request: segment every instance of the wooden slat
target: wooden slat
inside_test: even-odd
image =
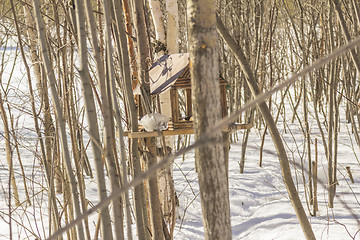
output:
[[[191,88],[191,84],[185,83],[187,84],[177,84],[172,86],[172,89],[182,89]]]
[[[124,132],[124,135],[130,138],[137,138],[156,137],[163,136],[180,135],[193,134],[193,128],[188,128],[186,129],[181,129],[167,130],[159,132],[127,132],[129,131]]]
[[[173,123],[173,128],[176,129],[189,128],[193,128],[193,122],[191,121],[180,121],[177,123]]]
[[[186,116],[190,119],[192,116],[193,109],[192,108],[192,96],[191,89],[187,89],[185,90],[186,102]]]
[[[164,130],[166,131],[156,132],[132,132],[126,131],[124,132],[124,136],[126,136],[130,138],[138,138],[157,137],[163,136],[180,135],[193,134],[194,132],[193,128],[184,128],[185,129]],[[226,132],[239,130],[244,129],[248,129],[252,128],[252,124],[235,124],[223,130],[223,132]]]
[[[172,120],[174,123],[179,121],[179,110],[178,93],[176,89],[171,89],[170,92],[171,104],[172,116]]]

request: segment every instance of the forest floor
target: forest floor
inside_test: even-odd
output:
[[[244,174],[240,174],[239,163],[241,156],[241,142],[231,144],[229,167],[229,186],[231,210],[231,219],[233,239],[264,240],[276,239],[289,240],[305,239],[290,201],[282,177],[278,159],[270,135],[266,135],[263,157],[263,167],[259,167],[259,148],[261,136],[257,130],[251,130],[246,157]],[[321,143],[318,144],[319,153],[318,160],[318,201],[319,211],[315,217],[309,217],[316,239],[331,239],[335,240],[350,239],[360,239],[360,183],[360,166],[357,160],[360,152],[357,146],[354,153],[346,125],[342,126],[339,136],[338,163],[339,161],[337,193],[333,209],[328,208],[328,196],[326,188],[327,182],[327,163]],[[180,198],[180,218],[177,223],[175,233],[175,239],[203,239],[203,231],[199,190],[197,175],[194,170],[194,154],[190,153],[186,158],[177,160],[174,169],[175,186]],[[286,134],[283,130],[282,135],[288,149],[288,157],[294,167],[292,169],[293,179],[296,185],[305,210],[309,216],[312,211],[312,205],[309,210],[305,195],[301,165],[301,161],[304,145],[302,132],[298,130],[296,124],[290,124]],[[356,183],[351,183],[346,171],[345,166],[350,166]],[[304,162],[304,173],[306,178],[307,162]],[[238,132],[241,140],[243,134]],[[315,137],[320,138],[314,134],[313,144]]]

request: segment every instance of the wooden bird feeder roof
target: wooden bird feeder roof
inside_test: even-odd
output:
[[[151,67],[149,71],[150,89],[150,94],[153,95],[159,94],[170,89],[170,88],[187,89],[191,88],[191,81],[189,65],[189,53],[177,53],[179,54],[164,55],[157,60]],[[140,87],[138,84],[134,91],[135,96],[140,94]],[[226,81],[220,76],[220,85],[226,85]]]

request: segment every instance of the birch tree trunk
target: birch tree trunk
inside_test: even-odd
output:
[[[161,206],[159,196],[158,180],[157,176],[152,178],[148,179],[149,188],[150,202],[151,218],[152,228],[152,232],[153,240],[161,240],[165,239],[163,230],[162,217]],[[144,154],[145,162],[148,162],[149,167],[156,164],[157,160],[156,142],[156,138],[145,138],[146,151]],[[155,174],[158,175],[158,173]]]
[[[134,0],[134,6],[136,10],[135,15],[135,21],[137,30],[137,34],[139,74],[139,78],[142,94],[143,105],[146,113],[151,113],[150,96],[149,71],[148,61],[149,55],[148,53],[149,51],[147,43],[147,37],[143,1],[139,0]],[[151,219],[152,239],[157,240],[164,239],[163,224],[161,212],[161,208],[158,190],[158,183],[157,177],[149,180],[149,189],[151,212]],[[145,144],[150,154],[149,167],[155,164],[157,160],[155,138],[150,138],[146,140]]]
[[[157,40],[154,51],[158,57],[166,53],[171,54],[179,52],[178,43],[178,4],[176,0],[166,0],[167,29],[166,30],[166,44],[165,41],[165,30],[163,22],[164,17],[161,11],[159,0],[150,0],[151,8],[156,32]],[[175,210],[176,206],[175,199],[175,193],[172,172],[173,165],[171,163],[170,165],[159,170],[158,178],[160,199],[165,222],[170,225],[170,235],[172,235],[175,224]],[[168,116],[170,120],[172,113],[171,114],[170,91],[164,91],[159,97],[160,107],[159,112]],[[174,146],[174,136],[167,136],[162,138],[163,144],[163,150],[165,155],[169,154],[167,146],[168,146],[172,149]]]
[[[164,17],[161,11],[160,2],[159,0],[150,0],[149,3],[150,4],[150,8],[154,24],[155,31],[156,37],[155,49],[154,50],[157,56],[155,57],[159,56],[164,55],[166,50],[165,35],[165,30],[164,23],[163,21]]]
[[[167,29],[166,30],[167,34],[166,39],[168,54],[172,54],[177,53],[179,52],[178,41],[178,10],[177,1],[175,0],[166,0],[167,25]],[[170,118],[171,116],[170,91],[166,91],[160,95],[160,99],[161,113],[166,115]],[[172,149],[173,141],[171,137],[167,137],[167,140],[166,142]]]
[[[177,0],[166,0],[166,4],[167,22],[167,48],[170,54],[173,53],[178,53],[179,51],[178,41],[179,35],[178,29],[180,28],[178,26],[179,22],[178,9]]]
[[[217,39],[215,11],[215,1],[211,0],[189,0],[187,8],[188,17],[189,37],[190,60],[192,83],[192,95],[194,106],[194,124],[195,138],[199,139],[203,133],[205,133],[209,127],[213,126],[221,117],[219,74],[219,68],[217,46]],[[217,143],[200,147],[196,150],[196,164],[198,169],[201,201],[203,219],[205,234],[205,239],[232,239],[230,219],[230,211],[229,194],[227,185],[225,161],[224,157],[223,144]],[[222,137],[221,133],[213,135],[214,140],[221,141]]]

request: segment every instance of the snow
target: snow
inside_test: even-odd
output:
[[[246,156],[245,169],[244,175],[239,173],[239,164],[241,153],[241,140],[231,144],[229,163],[229,187],[231,210],[231,219],[233,239],[264,240],[277,239],[290,240],[305,239],[293,208],[290,203],[282,178],[278,159],[270,136],[266,135],[262,168],[258,166],[259,156],[259,149],[262,131],[251,129]],[[316,123],[311,116],[310,123],[312,142],[312,160],[314,160],[314,139],[318,138],[319,160],[318,170],[319,176],[318,194],[319,210],[316,217],[310,217],[306,199],[301,170],[301,159],[305,157],[304,152],[305,143],[302,132],[298,123],[290,123],[288,119],[279,119],[278,126],[286,146],[289,159],[292,165],[293,178],[317,239],[334,240],[360,239],[359,229],[360,205],[360,165],[358,160],[360,152],[351,133],[351,126],[342,119],[339,137],[338,162],[339,162],[337,194],[335,201],[335,209],[327,208],[327,166],[324,151]],[[26,95],[27,84],[21,64],[16,64],[14,80],[9,81],[7,73],[3,75],[3,84],[10,82],[8,99],[16,125],[22,162],[24,166],[27,185],[32,201],[32,206],[24,204],[18,208],[12,207],[12,239],[34,239],[36,235],[43,240],[48,235],[49,227],[47,186],[43,172],[43,168],[35,157],[39,150],[36,144],[36,135],[33,129],[33,120],[25,110],[30,108]],[[204,232],[202,224],[200,199],[197,173],[194,166],[194,152],[189,152],[183,157],[176,159],[173,171],[176,191],[180,201],[179,213],[173,239],[186,240],[204,239]],[[9,177],[4,148],[5,150],[2,121],[0,127],[0,239],[10,239],[8,196]],[[22,175],[16,151],[13,156],[17,182],[21,201],[26,201]],[[98,197],[95,180],[87,177],[86,182],[86,196],[92,204],[98,203]],[[345,166],[350,166],[356,183],[351,183],[345,170]],[[93,215],[88,221],[92,231],[95,227],[97,216]],[[290,108],[287,102],[287,117],[291,118]],[[237,131],[238,139],[242,139],[243,131]],[[9,72],[11,68],[10,60],[5,72]],[[62,195],[56,194],[61,203]],[[135,238],[136,230],[133,224],[133,233]],[[307,163],[304,161],[304,169],[307,170]]]
[[[158,113],[149,113],[151,114],[147,114],[141,118],[140,123],[144,128],[145,130],[149,132],[156,131],[162,131],[167,129],[168,127],[169,118],[166,115]]]
[[[260,133],[253,129],[250,133],[244,174],[239,174],[239,164],[241,153],[241,142],[231,144],[229,163],[229,181],[231,216],[233,239],[260,239],[264,240],[277,239],[305,239],[301,228],[289,199],[282,179],[280,167],[270,135],[266,135],[263,159],[263,167],[259,167],[259,153]],[[338,196],[335,200],[335,209],[327,208],[328,197],[326,188],[327,180],[326,174],[327,166],[325,157],[321,143],[318,144],[319,154],[318,177],[320,182],[318,186],[318,193],[319,211],[316,217],[309,217],[316,239],[331,239],[335,240],[344,239],[359,239],[360,224],[353,214],[360,219],[360,188],[359,184],[360,170],[359,164],[356,160],[359,154],[359,149],[353,150],[350,140],[347,124],[343,123],[339,137],[339,148],[338,159],[339,163],[337,192]],[[203,239],[203,232],[199,191],[196,174],[194,170],[194,157],[190,154],[183,162],[182,159],[177,160],[174,169],[175,186],[180,198],[180,218],[176,227],[176,239]],[[299,155],[288,154],[289,160],[294,163],[300,164],[300,155],[302,151],[303,135],[296,124],[288,124],[292,126],[286,132],[282,132],[283,139],[287,142],[290,152],[300,151]],[[306,212],[310,216],[306,203],[304,189],[299,165],[296,165],[297,171],[293,170],[293,179],[298,188],[299,194]],[[355,180],[353,185],[345,171],[345,166],[350,166]],[[314,137],[321,138],[314,133],[312,149],[314,149]],[[239,132],[239,139],[242,139],[242,132]],[[279,127],[284,123],[279,123]]]

